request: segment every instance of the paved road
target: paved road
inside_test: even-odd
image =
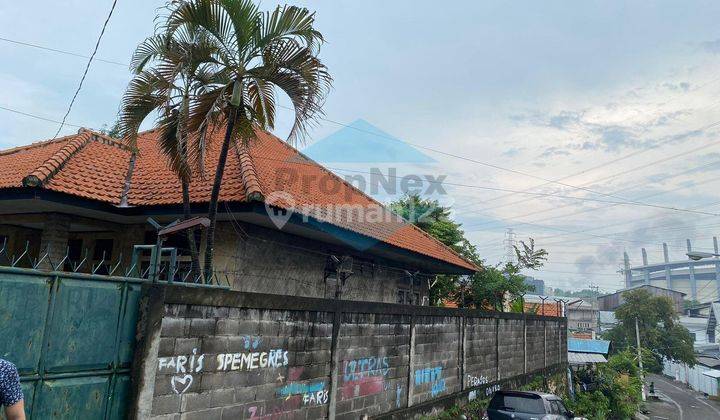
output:
[[[720,404],[707,399],[704,395],[688,388],[683,384],[676,382],[669,378],[659,375],[650,374],[646,379],[647,383],[654,382],[656,393],[661,397],[661,401],[648,402],[647,406],[650,412],[648,415],[653,420],[677,419],[682,420],[693,420],[720,419]]]

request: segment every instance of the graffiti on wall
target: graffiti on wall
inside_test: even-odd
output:
[[[322,381],[310,383],[291,382],[281,387],[277,390],[277,394],[282,397],[287,398],[296,395],[301,395],[303,405],[322,405],[327,403],[329,399],[329,394],[326,388],[327,384]]]
[[[483,385],[490,383],[489,382],[488,378],[482,375],[476,376],[469,374],[467,376],[468,386],[473,387],[477,387]],[[489,386],[484,389],[485,396],[489,396],[500,389],[500,384]],[[470,400],[475,399],[477,395],[477,391],[471,391],[472,396],[468,396]]]
[[[445,380],[442,376],[442,366],[437,366],[433,368],[429,368],[419,369],[415,371],[415,385],[418,386],[425,384],[431,384],[430,390],[433,398],[446,390]]]
[[[475,375],[468,374],[467,377],[468,383],[467,381],[468,386],[472,387],[479,386],[485,384],[489,382],[488,378],[482,375],[478,376],[473,376]]]
[[[170,384],[173,391],[177,394],[182,394],[188,390],[192,385],[194,380],[193,374],[203,371],[204,354],[197,355],[197,349],[193,348],[192,355],[179,355],[171,357],[158,357],[158,371],[162,373],[175,373],[170,379]]]
[[[387,389],[386,378],[390,370],[388,357],[384,356],[376,356],[364,358],[347,360],[343,361],[343,383],[340,389],[341,393],[341,400],[372,395],[381,393]]]
[[[253,370],[263,368],[276,368],[283,367],[288,365],[288,351],[281,349],[272,349],[266,352],[257,351],[236,353],[226,353],[217,355],[217,370],[222,371]]]

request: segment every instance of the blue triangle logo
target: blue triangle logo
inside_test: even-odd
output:
[[[436,163],[434,159],[422,153],[408,144],[388,134],[362,119],[358,119],[351,124],[308,146],[302,151],[306,156],[318,162],[379,163]]]

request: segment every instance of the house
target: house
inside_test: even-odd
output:
[[[592,300],[574,299],[565,297],[543,296],[532,294],[523,295],[525,312],[529,312],[549,316],[566,316],[568,320],[568,329],[571,333],[575,332],[580,333],[587,333],[591,336],[599,331],[598,319],[599,317],[596,303]]]
[[[557,317],[562,315],[563,312],[561,307],[562,303],[559,298],[544,296],[533,294],[527,294],[523,296],[524,313],[534,313],[540,315]]]
[[[661,287],[645,284],[624,289],[610,294],[602,295],[597,297],[598,305],[600,311],[613,311],[625,302],[624,301],[623,294],[628,291],[640,289],[647,290],[652,296],[665,296],[671,299],[677,313],[682,315],[683,311],[683,301],[686,294],[681,292]]]
[[[693,339],[693,343],[694,347],[702,346],[708,344],[707,326],[709,319],[706,317],[679,316],[679,324],[688,329]]]
[[[568,363],[575,367],[591,365],[597,363],[606,363],[607,361],[606,357],[609,351],[610,341],[604,340],[583,339],[569,338],[568,341]]]
[[[471,274],[478,267],[349,184],[268,132],[257,132],[257,139],[246,145],[236,143],[229,154],[221,192],[214,251],[216,276],[236,290],[314,297],[332,297],[339,288],[344,299],[420,304],[427,301],[429,282],[438,274]],[[140,274],[149,264],[149,253],[134,247],[139,244],[156,244],[157,230],[146,222],[150,216],[163,225],[183,217],[181,186],[158,145],[158,131],[141,132],[135,151],[119,140],[82,128],[77,134],[0,151],[0,246],[6,259],[25,254],[20,266],[45,253],[49,254],[43,263],[64,261],[64,268],[85,271],[92,267],[130,266],[135,256]],[[210,132],[202,174],[196,174],[190,185],[191,215],[205,215],[224,129]],[[163,246],[178,253],[175,280],[185,279],[192,270],[186,235],[174,235]]]
[[[586,299],[581,299],[579,300],[572,300],[566,304],[566,310],[568,321],[568,330],[576,332],[590,332],[599,333],[599,313],[597,304],[594,300]]]

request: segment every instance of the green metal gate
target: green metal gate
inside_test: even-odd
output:
[[[62,418],[66,419],[121,419],[126,417],[125,409],[130,391],[130,371],[134,348],[134,341],[141,287],[147,280],[131,278],[44,271],[0,266],[0,357],[15,363],[20,372],[25,399],[26,411],[32,419]]]

